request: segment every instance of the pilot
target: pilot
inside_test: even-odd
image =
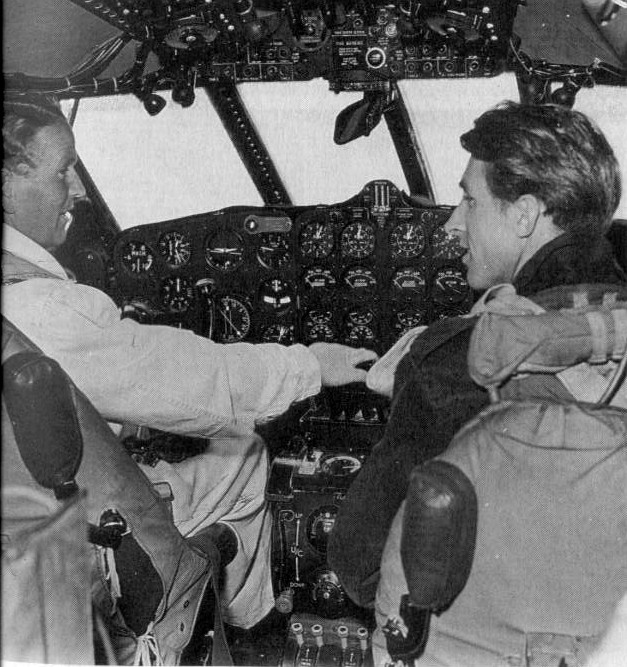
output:
[[[527,297],[554,286],[584,283],[618,283],[626,280],[605,237],[620,199],[621,188],[618,162],[604,135],[584,114],[555,105],[529,106],[506,101],[481,115],[461,138],[462,146],[471,154],[460,183],[464,196],[446,224],[447,232],[458,237],[466,252],[463,258],[470,287],[480,292],[504,283],[513,285],[518,294]],[[377,587],[381,558],[388,530],[405,495],[410,474],[414,466],[443,452],[458,429],[490,402],[486,391],[474,384],[468,374],[466,361],[469,338],[477,317],[456,317],[434,323],[421,333],[396,368],[391,415],[382,440],[376,445],[342,504],[329,542],[328,559],[355,603],[372,607]]]
[[[153,482],[168,482],[173,493],[173,519],[184,537],[216,523],[228,526],[237,535],[238,554],[226,569],[222,601],[226,622],[246,629],[268,614],[273,604],[270,568],[270,523],[264,497],[267,468],[265,444],[255,432],[256,425],[283,413],[292,403],[316,394],[322,385],[339,385],[364,380],[365,372],[356,366],[377,357],[374,352],[334,344],[284,345],[218,344],[190,332],[169,327],[142,325],[130,319],[122,319],[118,307],[103,291],[74,282],[51,254],[65,241],[75,201],[86,194],[74,168],[77,159],[73,134],[60,109],[48,100],[34,100],[24,96],[5,101],[3,128],[4,157],[2,175],[4,219],[2,241],[2,313],[62,367],[108,421],[118,424],[131,424],[211,439],[204,453],[171,465],[162,461],[144,471]]]

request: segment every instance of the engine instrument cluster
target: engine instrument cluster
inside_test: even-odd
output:
[[[388,181],[369,182],[358,195],[343,203],[305,207],[257,208],[233,207],[214,212],[127,229],[117,237],[114,248],[114,296],[127,313],[145,322],[175,325],[222,343],[246,342],[309,343],[318,341],[339,342],[384,352],[408,329],[450,315],[466,312],[472,300],[460,259],[464,251],[442,228],[451,213],[451,207],[417,208],[409,197]]]

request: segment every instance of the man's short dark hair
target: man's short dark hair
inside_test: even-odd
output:
[[[523,194],[532,194],[545,204],[547,214],[552,215],[554,224],[564,230],[573,232],[598,235],[607,231],[620,200],[621,192],[620,172],[617,160],[606,138],[595,124],[583,114],[557,105],[525,105],[512,102],[505,102],[481,115],[475,122],[475,127],[461,136],[461,144],[474,158],[488,163],[486,174],[488,186],[495,197],[511,203]]]
[[[45,127],[67,122],[60,108],[54,99],[43,96],[20,95],[11,97],[5,97],[3,103],[3,167],[11,169],[19,163],[23,163],[34,166],[32,153],[30,149],[33,140],[38,131]]]

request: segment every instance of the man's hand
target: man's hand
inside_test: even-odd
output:
[[[321,381],[323,386],[338,386],[354,382],[364,382],[368,371],[363,368],[357,368],[357,365],[375,361],[379,357],[375,352],[364,348],[354,348],[339,344],[318,342],[311,344],[308,348],[318,360],[321,368]]]

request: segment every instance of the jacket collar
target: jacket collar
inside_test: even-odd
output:
[[[3,252],[7,252],[33,265],[42,271],[64,279],[68,278],[67,273],[55,258],[41,246],[8,224],[3,223],[2,230],[2,248]]]

